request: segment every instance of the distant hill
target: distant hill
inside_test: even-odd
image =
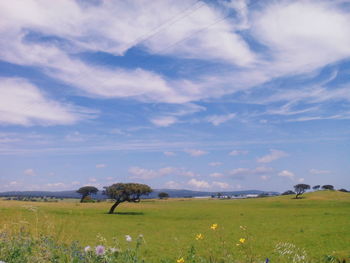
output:
[[[80,195],[74,191],[15,191],[6,192],[0,193],[0,197],[45,197],[66,198],[80,198]],[[158,198],[158,193],[163,192],[168,193],[170,197],[174,198],[193,197],[203,197],[208,196],[217,195],[218,192],[194,191],[190,190],[166,189],[155,189],[147,198]],[[225,196],[243,195],[252,194],[260,194],[264,193],[272,195],[278,195],[278,192],[269,192],[257,190],[245,190],[243,191],[231,191],[219,192]],[[100,190],[94,197],[98,199],[105,199],[105,197]]]

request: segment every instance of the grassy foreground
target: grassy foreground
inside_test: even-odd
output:
[[[318,191],[320,192],[306,194],[304,199],[294,200],[289,196],[256,199],[234,200],[202,200],[194,199],[146,200],[139,204],[122,204],[118,209],[118,214],[110,215],[106,214],[111,203],[104,203],[82,204],[75,202],[46,203],[10,201],[0,201],[0,225],[3,230],[18,229],[22,227],[28,228],[35,237],[41,234],[53,236],[58,242],[67,243],[77,240],[84,246],[90,245],[92,247],[100,244],[105,238],[110,245],[115,236],[119,239],[121,248],[130,246],[132,242],[125,242],[125,235],[130,235],[134,242],[141,233],[146,241],[142,246],[142,253],[145,258],[155,262],[160,258],[181,258],[193,243],[199,254],[212,254],[219,253],[224,248],[232,249],[238,253],[253,253],[262,259],[267,258],[273,259],[277,243],[289,243],[305,250],[310,258],[317,260],[326,255],[339,254],[346,258],[350,256],[350,194],[333,191]],[[245,245],[249,251],[242,252],[241,247],[236,244]],[[209,227],[213,224],[218,224],[218,228],[214,231]],[[197,234],[202,234],[203,239],[196,240]],[[241,238],[245,239],[244,244],[239,243]],[[246,231],[240,226],[248,227]]]

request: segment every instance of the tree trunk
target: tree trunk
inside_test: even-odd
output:
[[[84,198],[88,195],[82,195],[80,202],[81,203],[83,203]]]
[[[112,206],[109,211],[109,214],[113,214],[115,209],[121,202],[120,201],[116,201],[118,202],[115,202]]]

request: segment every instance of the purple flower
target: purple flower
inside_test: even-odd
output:
[[[269,263],[269,259],[267,258],[266,257],[265,263]]]
[[[105,247],[101,245],[97,246],[95,249],[96,255],[100,256],[104,255],[105,251]]]

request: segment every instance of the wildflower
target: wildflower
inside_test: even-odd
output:
[[[204,239],[204,236],[200,233],[201,234],[197,234],[195,238],[196,240],[200,240]]]
[[[265,263],[269,263],[270,262],[268,258],[266,258]]]
[[[129,235],[125,235],[125,238],[127,242],[131,242],[132,241],[132,237]]]
[[[101,245],[97,246],[95,249],[96,255],[100,256],[104,255],[105,251],[105,247]]]
[[[178,263],[184,263],[185,261],[183,257],[182,257],[178,259],[177,262]]]
[[[218,224],[212,224],[210,228],[213,230],[216,230],[218,226]]]
[[[86,246],[84,249],[84,250],[87,254],[90,250],[91,252],[91,247],[90,246]],[[0,263],[1,263],[1,262],[0,261]]]
[[[239,241],[240,243],[244,244],[245,242],[245,238],[240,238]]]

